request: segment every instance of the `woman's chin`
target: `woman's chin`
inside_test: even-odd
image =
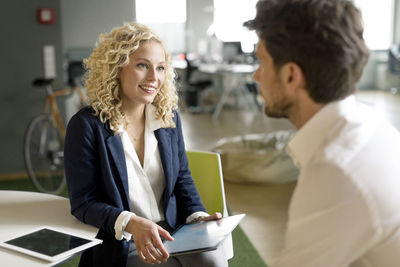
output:
[[[149,98],[145,98],[144,100],[144,104],[150,104],[154,102],[154,98],[156,97],[153,97]]]

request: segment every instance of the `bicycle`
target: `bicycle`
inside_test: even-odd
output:
[[[53,194],[60,194],[64,189],[66,185],[66,180],[64,172],[64,154],[63,154],[65,134],[65,127],[56,100],[57,97],[70,95],[71,97],[74,93],[78,93],[80,101],[80,106],[83,106],[85,102],[81,86],[76,83],[70,88],[54,91],[52,85],[53,79],[38,78],[33,81],[33,87],[45,87],[46,93],[44,113],[34,117],[29,124],[25,133],[24,142],[24,156],[25,166],[29,177],[36,189],[41,192]]]

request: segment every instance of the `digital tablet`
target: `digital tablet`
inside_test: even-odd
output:
[[[171,256],[214,250],[216,249],[236,227],[245,216],[245,213],[226,217],[217,220],[205,221],[199,223],[182,225],[171,235],[174,237],[174,241],[164,241],[164,246]]]
[[[6,241],[0,242],[0,246],[36,257],[51,262],[59,261],[66,258],[74,254],[82,251],[88,248],[102,243],[102,240],[96,239],[87,239],[51,228],[46,226],[31,231],[25,234]]]

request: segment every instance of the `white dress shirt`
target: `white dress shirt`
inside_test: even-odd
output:
[[[298,182],[291,200],[285,243],[285,247],[279,260],[272,267],[345,267],[349,266],[380,267],[400,267],[400,134],[381,116],[356,102],[353,95],[344,100],[328,104],[316,114],[300,129],[289,143],[287,149],[300,171]]]
[[[127,132],[121,126],[118,132],[120,134],[125,156],[127,169],[130,203],[131,211],[123,211],[118,217],[115,223],[115,236],[119,241],[123,238],[130,240],[132,235],[125,231],[126,226],[132,216],[138,216],[146,218],[154,222],[164,221],[164,213],[162,199],[162,195],[165,188],[165,178],[158,147],[158,142],[155,136],[154,131],[161,128],[162,122],[154,117],[154,105],[148,104],[145,109],[144,158],[142,167],[134,147]],[[201,212],[196,212],[188,217],[186,221],[189,222],[199,217],[208,215],[207,213]]]

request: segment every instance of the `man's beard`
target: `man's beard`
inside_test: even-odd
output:
[[[275,118],[288,118],[289,114],[289,111],[292,106],[292,104],[288,101],[286,100],[285,102],[279,103],[272,106],[271,108],[265,104],[264,105],[264,112],[268,117]]]

